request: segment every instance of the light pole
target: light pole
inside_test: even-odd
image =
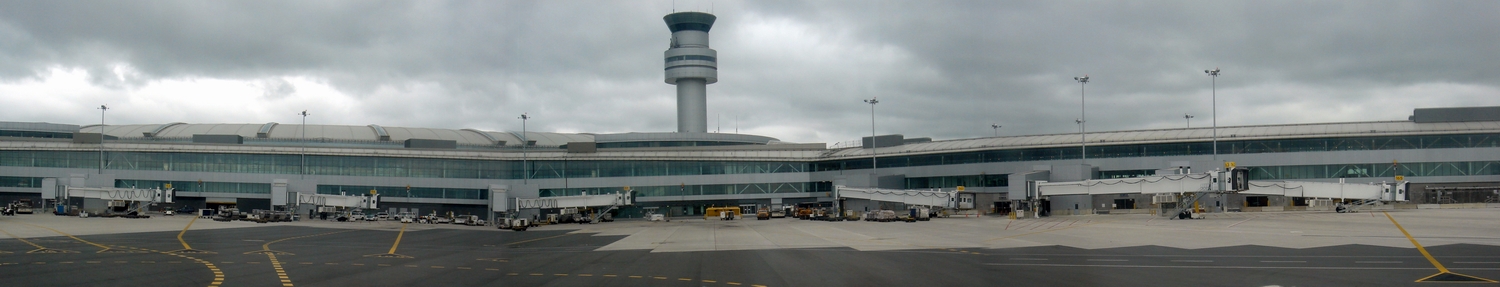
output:
[[[990,125],[995,132],[995,136],[998,137],[998,129],[1002,127],[1001,125],[995,124]]]
[[[522,168],[523,176],[523,184],[528,184],[529,180],[529,172],[527,169],[528,162],[527,147],[529,144],[529,140],[527,139],[526,122],[531,118],[527,113],[523,113],[519,118],[523,120],[522,146],[523,154],[523,164]]]
[[[876,186],[878,189],[878,163],[876,146],[875,125],[875,105],[879,103],[878,97],[873,97],[871,99],[863,101],[871,105],[871,142],[870,146],[871,150],[872,166],[872,176],[876,176],[875,181]]]
[[[1190,122],[1191,119],[1195,117],[1189,114],[1185,114],[1184,117],[1186,119],[1187,123],[1186,122],[1187,126],[1185,127],[1189,128],[1191,127]]]
[[[1221,71],[1217,67],[1212,70],[1205,70],[1204,72],[1212,77],[1211,83],[1212,83],[1212,105],[1213,137],[1213,159],[1217,161],[1217,134],[1216,111],[1216,79],[1219,75]]]
[[[299,129],[301,130],[301,161],[300,178],[305,180],[306,168],[306,117],[310,114],[305,110],[297,114],[302,116],[302,124]]]
[[[100,158],[99,165],[99,169],[98,173],[103,175],[103,170],[105,166],[105,154],[104,150],[105,148],[104,144],[105,136],[104,130],[105,126],[105,112],[109,109],[106,105],[102,105],[97,109],[101,109],[101,122],[99,130],[100,141],[99,158]]]
[[[1080,118],[1075,120],[1080,127],[1080,134],[1082,149],[1082,153],[1081,157],[1084,164],[1086,164],[1087,157],[1086,144],[1086,97],[1085,85],[1089,82],[1090,78],[1088,75],[1081,77],[1074,77],[1074,79],[1080,83],[1080,100],[1081,114]]]

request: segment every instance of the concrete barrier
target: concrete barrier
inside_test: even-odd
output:
[[[1441,208],[1441,204],[1419,204],[1416,209],[1437,209]]]

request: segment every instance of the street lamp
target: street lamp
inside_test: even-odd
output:
[[[300,178],[305,180],[306,168],[306,147],[307,143],[306,138],[306,117],[311,115],[305,110],[297,114],[302,116],[302,124],[299,129],[301,130],[301,163]]]
[[[1189,128],[1191,127],[1190,122],[1191,119],[1195,117],[1189,114],[1185,114],[1184,117],[1187,121],[1187,128]]]
[[[1218,67],[1212,70],[1205,70],[1204,72],[1212,77],[1212,100],[1213,136],[1213,159],[1217,161],[1217,134],[1216,111],[1216,79],[1219,75],[1221,71]]]
[[[864,100],[863,101],[871,105],[871,142],[870,146],[871,150],[872,166],[872,176],[877,176],[875,180],[877,189],[878,187],[878,163],[876,146],[875,127],[875,105],[879,103],[878,97],[872,97],[872,99]]]
[[[998,137],[998,129],[1002,127],[1001,125],[995,124],[990,125],[995,132],[995,136]]]
[[[105,112],[109,109],[106,105],[102,105],[97,109],[101,109],[101,122],[99,130],[100,141],[99,158],[100,158],[99,165],[99,169],[98,173],[103,175],[103,170],[105,166],[105,154],[104,150],[105,148],[104,144],[105,136],[104,130],[105,124]]]
[[[526,121],[531,118],[527,113],[523,113],[519,118],[523,120],[522,146],[523,154],[523,164],[522,168],[523,176],[523,184],[527,184],[529,180],[529,172],[527,169],[528,160],[527,149],[527,145],[529,145],[529,141],[527,138],[526,125]]]
[[[1082,161],[1085,165],[1087,158],[1086,151],[1086,134],[1085,136],[1086,128],[1086,96],[1085,85],[1089,82],[1090,78],[1088,75],[1081,77],[1074,77],[1074,79],[1080,83],[1080,98],[1081,116],[1076,121],[1080,128],[1080,135],[1082,147]]]

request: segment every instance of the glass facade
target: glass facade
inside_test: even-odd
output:
[[[731,142],[707,141],[650,141],[648,142],[627,142],[605,143],[598,143],[596,148],[624,148],[647,147],[673,147],[696,146],[718,146],[741,145],[752,145],[747,143]]]
[[[1128,170],[1106,171],[1100,171],[1096,178],[1101,179],[1126,178],[1131,178],[1151,176],[1155,175],[1156,170],[1152,169],[1145,170]]]
[[[492,179],[523,179],[522,161],[508,161],[385,157],[307,156],[308,175]],[[721,161],[619,161],[533,160],[528,162],[532,179],[560,178],[627,177],[773,173],[798,173],[807,171],[808,164],[800,162]],[[279,174],[298,174],[302,164],[300,155],[121,152],[107,152],[107,168],[119,170],[139,170]],[[71,168],[98,168],[99,152],[80,151],[0,151],[0,166]]]
[[[1218,145],[1220,154],[1240,154],[1335,151],[1423,149],[1500,147],[1500,134],[1464,134],[1455,135],[1360,137],[1227,141],[1221,138]],[[923,155],[879,157],[879,168],[960,164],[971,163],[1064,160],[1081,158],[1081,149],[1076,147],[1017,149]],[[1108,158],[1207,155],[1212,154],[1213,146],[1211,142],[1175,143],[1124,145],[1091,145],[1087,147],[1090,158]],[[812,168],[816,171],[867,169],[871,167],[871,159],[867,158],[850,159],[814,162]]]
[[[115,187],[120,188],[136,188],[141,189],[166,188],[166,184],[171,184],[171,187],[181,192],[204,192],[227,193],[260,194],[270,194],[271,188],[271,184],[267,183],[252,183],[218,182],[177,181],[142,180],[129,179],[117,179],[115,182]]]
[[[73,138],[73,133],[46,132],[30,131],[2,130],[0,130],[0,137],[19,137],[42,138],[65,138],[69,139]]]
[[[36,177],[12,177],[0,176],[0,187],[12,187],[33,188],[41,187],[42,178]]]
[[[651,186],[632,186],[631,190],[635,192],[637,197],[709,195],[748,194],[791,193],[816,192],[830,192],[834,188],[830,182],[793,182],[785,183],[724,184]],[[568,196],[590,194],[613,193],[623,191],[625,187],[608,187],[606,188],[577,188],[555,189],[542,189],[538,192],[541,197]]]
[[[1439,162],[1344,164],[1249,167],[1251,180],[1278,180],[1332,178],[1392,178],[1397,175],[1406,176],[1463,176],[1486,175],[1500,175],[1500,161],[1475,161],[1471,162]]]
[[[953,188],[958,186],[973,187],[999,187],[1008,186],[1008,175],[1004,174],[992,175],[984,174],[981,175],[943,176],[937,177],[909,177],[905,179],[905,188],[910,189]]]
[[[488,189],[437,188],[415,187],[408,188],[404,186],[364,186],[342,185],[317,185],[317,194],[348,195],[368,195],[372,190],[383,197],[435,198],[454,199],[476,199],[483,200],[489,198]]]

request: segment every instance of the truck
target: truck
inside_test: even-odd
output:
[[[33,214],[34,212],[32,208],[32,200],[28,198],[29,199],[20,199],[15,201],[12,205],[15,213],[20,214]]]
[[[529,219],[521,218],[503,218],[498,221],[497,228],[500,229],[508,229],[514,231],[526,231],[532,224]]]
[[[462,217],[466,219],[463,224],[471,226],[481,226],[486,225],[486,221],[482,219],[477,215],[467,215]]]

